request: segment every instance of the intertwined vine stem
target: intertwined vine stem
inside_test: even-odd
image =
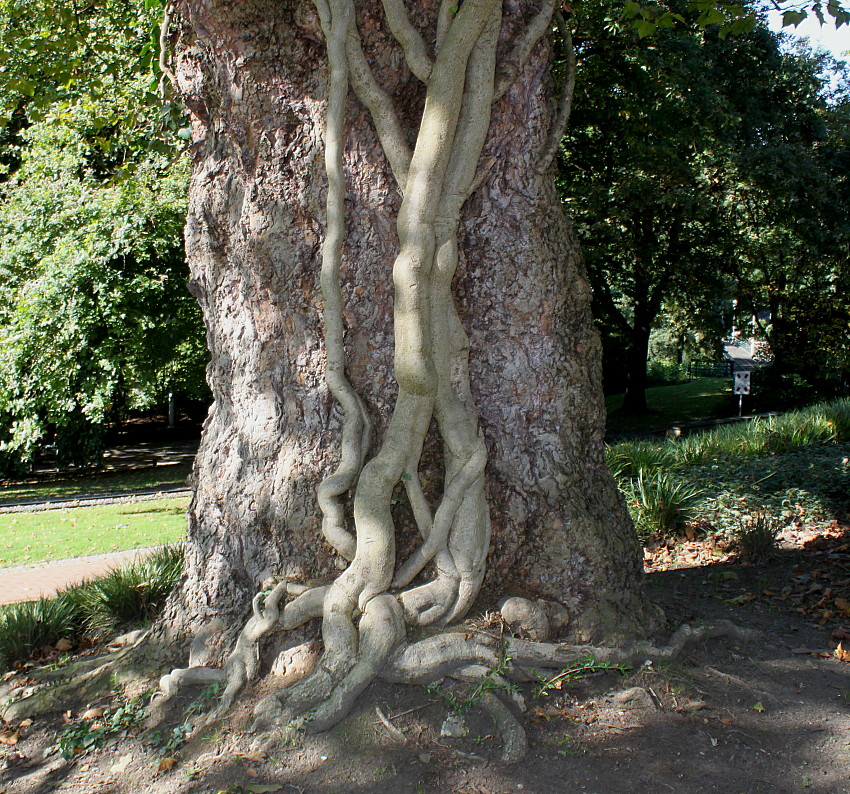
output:
[[[343,411],[340,465],[317,489],[324,538],[348,565],[334,581],[317,589],[281,583],[255,596],[252,613],[222,670],[199,664],[175,671],[161,681],[166,696],[183,684],[217,681],[227,685],[211,720],[222,715],[258,670],[257,647],[261,638],[275,628],[290,629],[320,616],[324,654],[312,675],[260,702],[256,712],[258,725],[302,720],[308,731],[326,730],[346,714],[361,691],[376,678],[428,684],[446,675],[474,679],[497,663],[500,655],[491,638],[439,631],[416,641],[408,641],[409,627],[443,626],[464,617],[482,586],[491,527],[483,480],[487,455],[469,385],[467,340],[450,289],[458,264],[458,231],[463,205],[487,174],[480,162],[490,127],[491,107],[509,90],[537,42],[551,28],[556,2],[544,0],[501,56],[502,8],[501,0],[441,0],[433,46],[429,46],[409,16],[403,0],[382,0],[386,24],[402,51],[412,74],[426,86],[417,130],[406,131],[390,97],[377,80],[361,46],[354,0],[314,0],[326,42],[329,76],[325,121],[326,225],[320,278],[323,299],[327,386]],[[350,89],[367,109],[402,198],[397,220],[399,248],[394,264],[394,373],[399,392],[380,447],[370,459],[371,425],[365,406],[346,376],[341,272],[345,231],[344,127]],[[587,647],[553,646],[511,640],[504,653],[514,680],[534,680],[524,667],[557,667],[588,654]],[[425,496],[418,473],[423,444],[433,420],[442,440],[445,472],[443,494],[436,505]],[[397,558],[392,506],[394,490],[402,482],[422,541],[404,561]],[[557,148],[574,81],[574,63],[568,50],[563,107],[538,167],[547,169]],[[484,704],[507,734],[519,735],[510,715],[489,692]],[[353,493],[353,517],[347,514],[347,497]]]

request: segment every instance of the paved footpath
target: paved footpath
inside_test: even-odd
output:
[[[4,604],[36,600],[43,596],[48,597],[53,595],[59,590],[93,577],[101,575],[144,556],[155,549],[149,548],[131,550],[46,563],[36,566],[0,569],[0,604]]]

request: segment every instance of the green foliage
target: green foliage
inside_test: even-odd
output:
[[[160,136],[166,126],[157,93],[159,76],[159,25],[163,6],[159,1],[142,3],[105,0],[88,4],[57,4],[39,0],[0,0],[0,127],[22,117],[32,122],[48,119],[63,111],[119,94],[123,102],[92,116],[92,127],[96,142],[105,152],[113,148],[116,128],[131,132],[135,145],[144,148],[170,149],[172,145]],[[136,77],[143,77],[141,85],[132,85]]]
[[[149,735],[149,739],[152,746],[155,747],[162,756],[171,756],[181,745],[185,743],[193,728],[193,724],[190,720],[186,720],[172,728],[171,730],[164,733],[160,731],[152,731]]]
[[[136,726],[147,716],[147,704],[150,700],[151,692],[145,692],[127,700],[123,695],[117,694],[117,703],[104,710],[103,717],[88,719],[79,719],[68,724],[59,735],[57,745],[63,759],[69,760],[80,754],[103,746],[108,739]]]
[[[12,468],[31,459],[38,444],[52,436],[60,464],[95,461],[101,448],[104,423],[118,419],[128,411],[164,402],[168,391],[181,391],[190,397],[203,394],[204,355],[199,307],[185,288],[186,272],[182,251],[182,226],[185,209],[186,172],[161,155],[148,154],[136,161],[133,173],[118,181],[105,182],[97,173],[85,127],[88,118],[69,113],[62,122],[34,124],[26,133],[27,148],[20,168],[7,186],[0,210],[0,413],[1,418],[0,453]]]
[[[727,10],[708,0],[698,3],[627,3],[625,13],[639,28],[613,16],[605,5],[583,7],[576,17],[574,37],[579,65],[571,129],[563,144],[562,191],[580,234],[594,292],[594,313],[603,335],[606,392],[626,391],[625,409],[644,411],[645,370],[651,335],[661,330],[673,337],[676,360],[712,351],[731,318],[722,314],[722,300],[736,295],[742,318],[768,308],[774,321],[764,332],[776,354],[776,373],[793,373],[801,400],[836,394],[850,373],[850,288],[847,261],[850,232],[850,133],[847,76],[828,56],[783,47],[782,38],[760,23],[743,35],[724,37],[719,24]],[[729,6],[733,13],[750,14],[746,8]]]
[[[175,545],[162,548],[138,562],[117,569],[103,576],[65,591],[62,597],[76,603],[83,617],[83,627],[86,634],[98,638],[103,638],[115,633],[122,625],[144,625],[156,615],[180,578],[183,564],[183,547]]]
[[[696,504],[704,492],[701,488],[686,482],[669,472],[659,471],[650,475],[640,470],[636,478],[625,483],[623,490],[632,519],[639,535],[643,538],[648,538],[654,535],[664,535],[675,532],[683,527],[686,521],[692,517]]]
[[[3,149],[0,200],[0,477],[22,473],[39,445],[53,442],[60,465],[97,461],[101,449],[105,424],[119,420],[129,411],[164,403],[170,391],[186,397],[206,397],[203,370],[206,358],[199,308],[187,292],[182,233],[186,207],[187,167],[165,130],[177,124],[170,109],[164,115],[156,89],[158,74],[158,20],[163,5],[156,0],[140,5],[109,0],[77,7],[50,5],[41,0],[0,0],[0,145]]]

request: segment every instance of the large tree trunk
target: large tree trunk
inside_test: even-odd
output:
[[[325,42],[313,5],[306,0],[185,0],[176,4],[182,23],[177,51],[178,88],[192,116],[192,177],[186,239],[194,292],[203,307],[212,359],[208,375],[214,398],[195,468],[196,493],[189,512],[186,577],[166,616],[177,637],[187,637],[204,620],[219,616],[238,629],[261,582],[272,574],[304,581],[337,573],[344,566],[321,536],[315,489],[338,462],[341,414],[325,384],[319,272],[327,183],[323,168],[323,116],[329,83]],[[554,108],[549,95],[550,42],[539,42],[513,88],[496,104],[482,163],[490,164],[480,188],[465,205],[460,228],[460,265],[452,287],[470,344],[470,383],[488,453],[486,476],[492,531],[485,596],[519,593],[566,606],[573,636],[612,639],[644,634],[654,627],[658,613],[643,600],[640,550],[623,502],[604,464],[600,345],[589,314],[590,291],[572,230],[560,208],[551,173],[538,174],[534,165],[552,127]],[[381,441],[397,390],[393,370],[393,262],[399,247],[395,223],[400,199],[367,113],[352,95],[348,98],[345,155],[347,237],[344,248],[342,281],[349,379],[366,404]],[[357,1],[358,24],[367,58],[414,136],[423,93],[386,30],[378,3]],[[432,427],[419,470],[426,494],[436,499],[442,484],[441,446]],[[402,497],[394,510],[401,555],[415,543],[415,527]],[[505,2],[502,42],[535,10],[534,2]],[[420,2],[412,14],[419,24],[435,17],[436,2]]]

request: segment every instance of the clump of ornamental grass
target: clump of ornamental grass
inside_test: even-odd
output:
[[[112,571],[104,576],[84,582],[61,591],[54,597],[0,607],[0,662],[8,666],[31,657],[42,649],[52,647],[61,640],[78,641],[85,636],[105,638],[122,627],[145,625],[156,616],[180,578],[183,561],[183,546],[166,546],[140,561]]]
[[[630,441],[607,447],[606,452],[606,462],[615,478],[636,477],[642,472],[648,474],[662,470],[668,470],[676,466],[676,462],[670,449],[664,446],[644,441]]]
[[[681,530],[686,522],[692,517],[696,504],[703,495],[702,489],[683,481],[670,472],[660,471],[650,474],[640,471],[638,476],[624,485],[623,489],[632,519],[641,538],[646,539],[655,535],[667,535]]]
[[[54,646],[59,640],[66,639],[78,633],[84,621],[84,616],[76,604],[69,600],[57,597],[0,606],[0,661],[8,664],[26,659],[42,648]]]
[[[763,560],[769,556],[775,548],[779,536],[783,528],[783,521],[771,516],[766,510],[762,509],[740,520],[733,534],[733,544],[742,560],[753,563]]]
[[[725,425],[681,438],[658,443],[643,441],[624,442],[606,448],[606,462],[616,478],[636,478],[641,470],[646,474],[658,471],[687,468],[718,462],[785,454],[807,446],[846,442],[850,437],[850,398],[844,398],[775,416],[762,417],[743,422]]]
[[[66,593],[65,597],[74,599],[79,604],[83,614],[86,633],[96,638],[107,637],[123,626],[134,626],[145,625],[156,616],[179,579],[182,571],[183,559],[183,546],[167,546],[138,561],[114,570],[103,576],[77,586]]]

